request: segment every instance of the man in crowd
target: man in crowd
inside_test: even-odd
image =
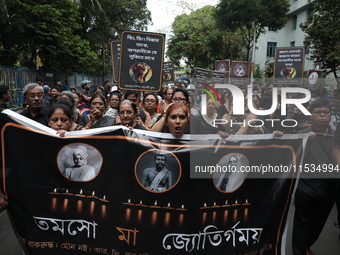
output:
[[[47,107],[43,106],[43,102],[44,92],[43,87],[36,83],[30,83],[25,86],[23,90],[24,98],[25,101],[28,106],[29,107],[21,112],[22,115],[38,122],[44,125],[48,126],[48,112]]]
[[[103,85],[105,94],[107,96],[111,91],[111,84],[109,80],[105,80],[107,81],[104,81]]]
[[[310,248],[318,238],[321,232],[335,201],[335,192],[337,172],[335,171],[332,172],[314,171],[318,167],[326,165],[328,166],[332,164],[332,159],[331,155],[333,143],[333,135],[334,131],[330,128],[329,123],[331,119],[331,111],[329,101],[325,99],[317,99],[311,103],[309,110],[311,113],[311,119],[312,125],[298,132],[299,133],[309,133],[309,138],[307,143],[305,155],[300,178],[295,196],[295,209],[292,246],[294,255],[309,255],[313,254],[310,250]]]
[[[89,80],[83,80],[81,83],[82,89],[81,93],[80,93],[82,97],[84,102],[87,104],[89,104],[90,98],[91,100],[91,95],[89,91],[91,87],[91,81]]]
[[[9,89],[8,87],[4,85],[0,85],[0,111],[4,111],[2,110],[8,109],[8,107],[6,103],[10,100],[10,94]]]
[[[51,106],[59,100],[60,96],[60,87],[58,86],[53,86],[50,91],[51,99],[49,101],[50,106]]]
[[[152,191],[160,192],[170,188],[172,185],[172,175],[170,171],[165,168],[166,160],[166,156],[162,154],[156,154],[154,160],[155,163],[155,167],[148,168],[143,171],[142,179],[141,181],[144,186],[148,189]]]

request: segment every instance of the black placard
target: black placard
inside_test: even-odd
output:
[[[304,61],[305,49],[302,47],[283,47],[281,48],[275,48],[274,75],[274,84],[303,84]]]
[[[120,64],[119,87],[125,90],[129,90],[148,91],[157,92],[161,89],[162,77],[163,59],[164,51],[165,35],[161,34],[132,31],[126,31],[122,33],[121,54]]]

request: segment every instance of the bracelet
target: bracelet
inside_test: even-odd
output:
[[[89,129],[89,127],[85,126],[84,129]]]

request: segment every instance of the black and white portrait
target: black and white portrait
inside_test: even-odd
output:
[[[180,178],[181,174],[181,167],[179,161],[175,155],[167,151],[159,150],[152,149],[143,153],[138,159],[135,165],[135,173],[137,180],[142,187],[147,190],[153,192],[163,192],[167,191],[175,186],[178,182]]]
[[[229,154],[223,157],[218,164],[224,171],[214,173],[213,181],[216,188],[221,191],[228,193],[236,191],[243,183],[247,177],[247,173],[241,169],[241,166],[248,166],[249,164],[248,160],[244,155],[240,154],[232,153],[234,154]]]
[[[233,71],[234,75],[240,77],[245,76],[247,73],[247,69],[245,65],[243,64],[238,64],[234,66]]]
[[[76,143],[65,146],[61,149],[58,155],[57,161],[60,172],[68,179],[75,181],[87,181],[91,180],[96,177],[100,170],[103,162],[102,156],[99,151],[95,148],[89,145],[80,143]]]

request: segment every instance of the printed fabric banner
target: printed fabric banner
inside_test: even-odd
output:
[[[162,254],[285,254],[281,243],[297,175],[303,149],[307,135],[285,135],[279,139],[269,135],[231,136],[224,140],[215,135],[185,135],[180,139],[174,139],[172,135],[139,130],[130,130],[120,126],[72,132],[63,138],[54,135],[55,131],[37,124],[35,130],[33,121],[7,110],[1,116],[2,165],[3,189],[9,203],[8,209],[16,234],[26,253],[31,255],[48,254],[108,254],[112,255],[127,254]],[[251,178],[254,173],[238,178],[229,172],[218,172],[218,164],[223,170],[238,160],[239,166],[259,164],[259,158],[263,158],[260,174],[264,178]],[[195,155],[211,155],[209,173],[205,179],[191,174],[208,173],[201,158],[195,162]],[[266,171],[275,172],[275,177],[266,178]],[[228,188],[232,182],[234,188]]]

